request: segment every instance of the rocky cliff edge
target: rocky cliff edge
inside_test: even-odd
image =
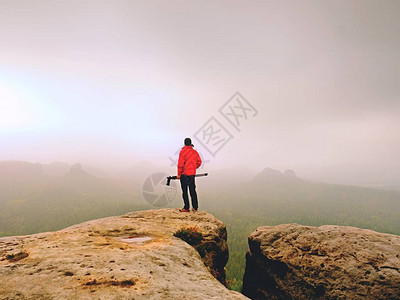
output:
[[[0,299],[248,299],[239,293],[229,290],[223,285],[225,278],[224,268],[228,257],[226,228],[224,224],[206,212],[188,213],[180,213],[175,208],[134,212],[121,216],[104,218],[83,223],[58,231],[31,235],[0,238]],[[201,244],[202,256],[192,246],[172,235],[178,230],[189,226],[197,226],[203,237]]]
[[[247,254],[246,269],[243,284],[243,293],[253,299],[400,299],[400,236],[380,233],[370,230],[349,227],[328,225],[319,227],[305,226],[294,224],[283,224],[285,225],[260,227],[250,235],[249,242],[250,250]]]

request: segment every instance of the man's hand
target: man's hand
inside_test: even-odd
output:
[[[180,177],[182,176],[178,175],[177,176],[177,180],[180,180]]]

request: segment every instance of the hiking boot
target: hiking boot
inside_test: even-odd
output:
[[[178,210],[181,212],[190,212],[190,210],[183,208]]]

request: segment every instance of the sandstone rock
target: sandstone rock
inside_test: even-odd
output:
[[[228,256],[225,225],[207,212],[181,213],[174,209],[163,209],[136,212],[117,217],[112,217],[86,222],[59,231],[31,235],[0,238],[0,299],[248,299],[239,293],[228,290],[210,274],[210,270],[224,283],[224,267]],[[204,237],[203,247],[205,251],[203,261],[197,251],[185,242],[173,236],[174,231],[186,226],[198,226]]]
[[[250,250],[247,254],[247,261],[242,293],[253,299],[400,299],[400,236],[385,234],[358,228],[327,225],[319,227],[303,226],[296,224],[284,224],[286,225],[260,227],[250,235],[249,242]]]

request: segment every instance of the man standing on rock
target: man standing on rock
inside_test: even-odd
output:
[[[188,186],[189,188],[192,205],[192,209],[194,212],[198,210],[198,202],[196,190],[195,181],[196,169],[200,167],[202,162],[200,157],[197,151],[192,148],[194,147],[190,138],[185,138],[184,143],[185,146],[182,148],[179,154],[179,158],[177,168],[177,179],[181,179],[180,180],[182,191],[182,195],[184,203],[184,207],[178,211],[183,212],[190,212],[189,208],[188,191]]]

